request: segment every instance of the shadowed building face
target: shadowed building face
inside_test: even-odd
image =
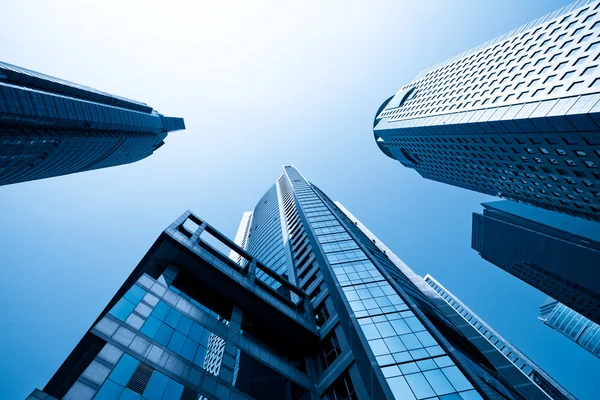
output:
[[[168,132],[186,128],[183,119],[165,117],[145,104],[105,93],[86,87],[5,63],[0,62],[0,185],[4,185],[131,163],[142,159],[150,155],[163,144]]]

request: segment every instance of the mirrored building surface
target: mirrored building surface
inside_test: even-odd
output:
[[[519,203],[505,200],[485,203],[483,213],[473,213],[472,246],[483,258],[596,322],[600,322],[600,223],[562,214]]]
[[[536,364],[490,326],[433,277],[428,274],[423,278],[442,299],[462,317],[464,321],[477,330],[482,337],[476,340],[486,340],[501,352],[502,354],[537,386],[546,393],[549,398],[556,399],[569,399],[573,400],[576,398],[565,389]]]
[[[185,128],[183,118],[165,117],[145,104],[106,93],[87,87],[12,65],[0,61],[0,185],[4,185],[131,163],[147,157],[164,144],[168,132]]]
[[[374,124],[374,136],[381,151],[406,167],[415,169],[424,178],[593,220],[600,220],[600,27],[600,2],[596,0],[582,0],[571,4],[421,72],[416,78],[383,103],[377,112]]]
[[[236,236],[237,245],[189,211],[176,221],[158,239],[79,344],[43,390],[32,393],[32,399],[46,395],[58,399],[145,399],[149,400],[184,399],[418,399],[442,400],[509,399],[552,399],[516,365],[487,341],[419,277],[340,204],[335,203],[291,166],[286,166],[282,175],[259,201],[253,211],[245,213]]]
[[[551,298],[549,298],[540,308],[540,314],[539,318],[544,324],[562,334],[572,340],[591,353],[600,358],[600,325],[592,321],[561,303]]]

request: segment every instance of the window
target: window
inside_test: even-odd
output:
[[[333,383],[329,389],[325,392],[324,399],[329,400],[357,400],[354,388],[350,378],[348,372],[345,372]]]
[[[331,332],[327,337],[323,339],[320,348],[321,363],[323,370],[326,370],[337,358],[341,353],[341,349],[338,342],[335,332]]]

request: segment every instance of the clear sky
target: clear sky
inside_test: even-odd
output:
[[[470,248],[471,214],[492,198],[425,179],[379,152],[372,135],[372,120],[379,105],[423,69],[567,4],[566,0],[272,1],[159,1],[1,0],[0,58],[7,62],[144,102],[168,116],[184,116],[188,130],[172,133],[156,154],[136,164],[2,187],[0,189],[0,399],[23,399],[35,388],[44,386],[159,234],[186,209],[191,209],[232,238],[244,210],[249,210],[281,173],[281,164],[295,164],[308,179],[345,206],[416,272],[433,276],[580,399],[600,399],[597,381],[600,361],[537,320],[538,308],[546,296],[483,260]]]

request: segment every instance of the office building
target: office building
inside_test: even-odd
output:
[[[488,341],[503,354],[513,364],[520,370],[537,386],[547,394],[549,398],[556,399],[569,399],[573,400],[576,398],[566,390],[530,359],[504,338],[492,328],[482,319],[430,275],[428,274],[423,278],[442,299],[464,319],[464,323],[468,324],[477,330],[484,339]]]
[[[377,112],[374,123],[375,140],[382,152],[409,168],[413,168],[423,177],[451,185],[600,222],[600,1],[594,0],[573,3],[421,72],[416,78],[383,103]]]
[[[185,128],[183,119],[165,117],[143,103],[108,94],[97,90],[5,63],[0,62],[0,185],[4,185],[131,163],[149,156],[163,144],[168,132]]]
[[[544,324],[562,334],[575,342],[580,346],[596,356],[600,358],[600,326],[587,318],[554,299],[550,298],[540,307],[540,314],[539,318]]]
[[[497,201],[483,204],[484,208],[483,213],[473,213],[472,246],[483,258],[596,322],[600,322],[600,224],[590,221],[510,201]]]
[[[245,213],[236,237],[240,247],[189,211],[165,230],[42,392],[33,392],[30,399],[145,399],[152,400],[208,398],[213,399],[458,399],[548,399],[548,394],[471,327],[410,269],[339,203],[335,203],[291,166],[286,166],[282,175],[261,199],[252,212]]]

